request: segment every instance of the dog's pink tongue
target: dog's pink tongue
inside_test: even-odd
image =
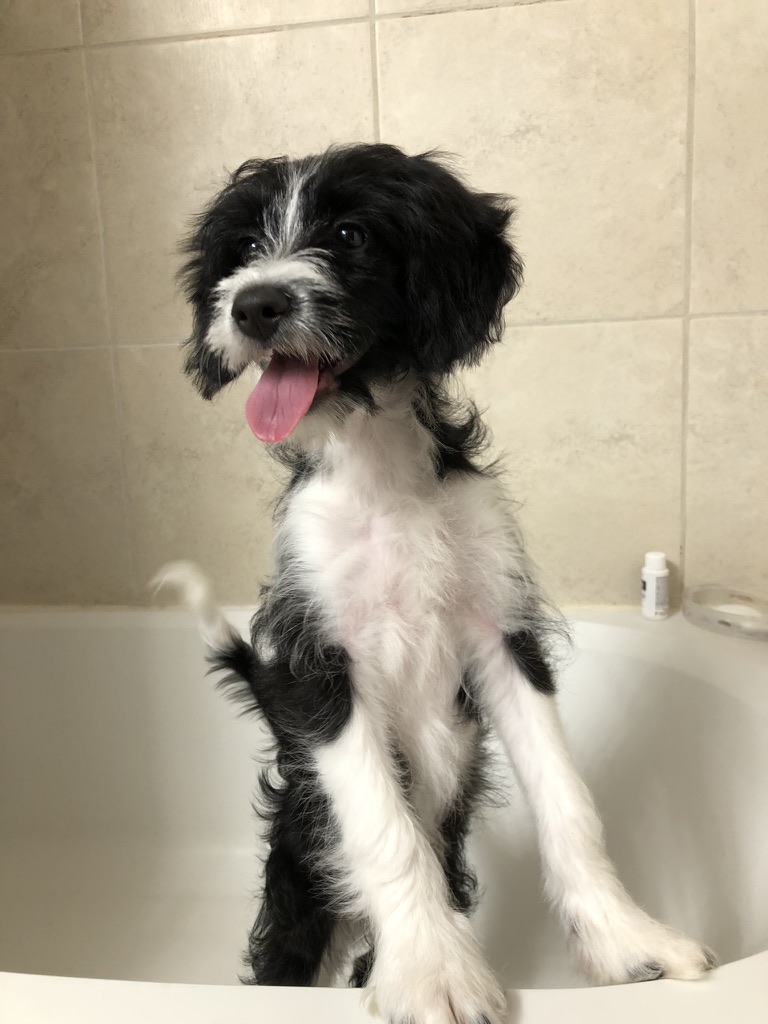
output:
[[[268,443],[280,442],[289,436],[300,420],[309,410],[318,388],[319,378],[318,358],[308,363],[295,357],[283,356],[275,353],[246,403],[246,419],[253,433],[261,440]]]

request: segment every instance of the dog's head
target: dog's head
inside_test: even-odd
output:
[[[503,307],[521,284],[522,264],[505,234],[512,213],[503,197],[472,192],[432,155],[408,156],[388,144],[341,147],[301,160],[253,160],[243,164],[199,218],[185,248],[189,258],[181,273],[195,317],[185,370],[206,399],[255,362],[264,372],[246,407],[249,424],[260,439],[273,443],[286,439],[304,416],[323,408],[338,416],[355,405],[373,403],[372,386],[412,371],[427,375],[447,373],[456,366],[474,363],[501,334]]]

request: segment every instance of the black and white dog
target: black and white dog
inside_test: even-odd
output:
[[[372,1006],[391,1021],[436,1024],[501,1021],[505,1002],[467,921],[476,883],[463,853],[473,807],[483,791],[483,738],[494,729],[513,764],[537,825],[546,889],[588,977],[599,983],[698,977],[716,962],[708,950],[651,919],[629,898],[606,855],[597,812],[566,751],[554,697],[551,644],[563,626],[542,598],[496,474],[481,461],[485,431],[475,409],[451,398],[446,384],[452,370],[478,361],[502,332],[502,309],[521,284],[521,262],[505,233],[512,213],[507,199],[470,191],[433,155],[410,157],[388,145],[357,145],[294,161],[279,159],[246,162],[197,220],[183,276],[195,316],[185,370],[208,400],[253,363],[263,371],[245,407],[250,428],[292,472],[276,516],[275,567],[246,642],[215,609],[204,579],[183,562],[166,568],[164,579],[180,585],[200,612],[215,668],[227,672],[226,684],[265,718],[276,740],[276,770],[264,784],[269,842],[263,901],[246,953],[250,980],[260,984],[311,985],[331,947],[356,929],[364,944],[350,962],[351,981],[369,986]]]

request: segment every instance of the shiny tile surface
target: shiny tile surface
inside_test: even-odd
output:
[[[254,29],[305,22],[360,17],[368,14],[368,0],[249,0],[105,0],[81,0],[85,38],[90,43]]]
[[[0,0],[0,54],[79,45],[82,41],[78,0]]]
[[[768,5],[762,0],[741,0],[736,4],[712,0],[696,0],[696,73],[693,180],[692,308],[694,312],[747,311],[768,309],[768,132],[766,128],[766,98],[768,94]]]
[[[315,152],[330,143],[381,138],[416,152],[435,146],[450,151],[474,188],[511,193],[519,206],[514,235],[527,263],[524,290],[508,308],[507,342],[470,378],[507,461],[509,490],[523,502],[521,517],[549,588],[560,602],[636,603],[639,562],[645,549],[664,548],[674,564],[684,539],[689,583],[714,579],[765,591],[768,550],[763,533],[768,354],[768,160],[763,97],[768,94],[768,7],[760,0],[728,4],[712,0],[520,0],[219,0],[81,0],[83,40],[77,0],[0,0],[0,348],[3,490],[0,500],[2,601],[44,603],[145,601],[144,580],[169,558],[193,557],[205,564],[226,600],[251,602],[269,565],[270,499],[279,489],[279,473],[246,428],[241,410],[250,383],[241,380],[211,406],[198,398],[181,375],[177,344],[187,333],[190,313],[176,291],[177,245],[191,219],[246,157]],[[689,350],[683,358],[684,315],[692,310]]]
[[[462,169],[477,186],[515,196],[520,211],[515,230],[527,265],[526,288],[510,312],[513,320],[560,320],[662,315],[683,311],[687,80],[687,3],[652,0],[641,5],[609,0],[586,3],[545,3],[380,21],[378,25],[382,137],[418,152],[435,147],[457,155]]]
[[[55,348],[74,345],[103,344],[107,339],[106,306],[96,187],[88,127],[86,87],[82,51],[0,59],[0,103],[2,131],[0,154],[0,348]]]
[[[687,466],[687,576],[690,584],[717,582],[745,587],[749,591],[762,592],[768,599],[768,558],[766,554],[765,511],[768,499],[768,316],[702,319],[692,322],[690,343]]]
[[[0,537],[2,541],[2,571],[0,575],[0,601],[12,604],[96,604],[130,603],[134,597],[129,584],[130,573],[121,478],[120,444],[110,351],[104,349],[59,352],[0,352],[0,476],[3,480],[0,507]]]
[[[642,555],[647,550],[664,550],[673,563],[679,562],[680,530],[680,458],[682,322],[666,321],[512,328],[484,365],[466,378],[493,432],[495,451],[504,453],[505,484],[521,506],[520,514],[534,559],[541,568],[545,585],[559,603],[636,604]]]

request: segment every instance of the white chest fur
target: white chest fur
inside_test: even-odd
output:
[[[440,481],[434,474],[432,439],[406,407],[397,406],[374,416],[349,416],[342,435],[334,437],[324,448],[321,468],[291,495],[276,541],[299,560],[302,582],[310,587],[331,638],[344,645],[356,663],[377,675],[378,685],[407,686],[411,700],[414,690],[444,687],[454,695],[461,676],[463,639],[468,629],[502,627],[517,608],[511,579],[521,571],[522,555],[513,525],[495,480],[478,474],[455,473]]]

